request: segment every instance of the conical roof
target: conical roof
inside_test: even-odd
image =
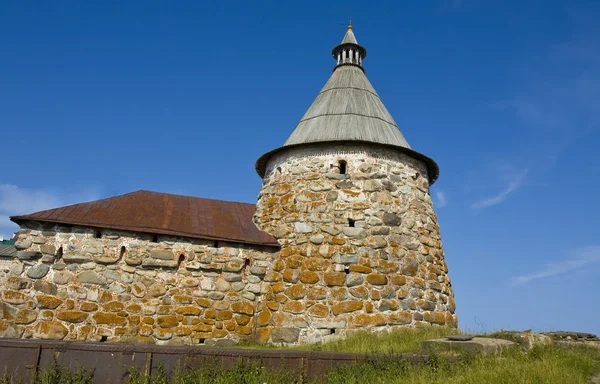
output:
[[[425,162],[427,166],[430,182],[434,182],[439,172],[437,165],[432,159],[412,150],[397,125],[366,76],[361,60],[366,56],[366,49],[358,44],[350,25],[341,44],[335,47],[332,53],[337,62],[332,74],[296,127],[282,147],[269,152],[260,157],[256,164],[257,173],[263,177],[268,160],[273,154],[292,147],[328,142],[352,142],[372,144],[395,148]]]

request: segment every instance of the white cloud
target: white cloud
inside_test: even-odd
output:
[[[592,263],[600,262],[600,246],[592,246],[578,249],[572,252],[572,257],[568,259],[558,262],[545,264],[540,270],[524,275],[514,277],[511,282],[514,285],[519,285],[527,283],[533,280],[549,277],[577,270]]]
[[[47,189],[33,189],[23,188],[10,184],[0,184],[0,236],[11,239],[13,234],[19,227],[9,220],[9,216],[28,214],[44,210],[87,201],[95,200],[99,198],[99,194],[93,190],[88,190],[72,193]]]
[[[524,170],[516,174],[510,179],[506,188],[497,194],[493,196],[483,199],[477,201],[471,205],[471,209],[479,210],[503,203],[509,196],[511,194],[518,190],[523,184],[526,179],[528,173],[528,169],[524,169]]]
[[[447,205],[447,199],[445,194],[446,193],[440,190],[436,190],[434,194],[437,201],[437,207],[440,208],[441,208]]]

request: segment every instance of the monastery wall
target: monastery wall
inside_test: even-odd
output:
[[[267,271],[277,252],[276,248],[164,236],[110,230],[28,222],[19,231],[16,246],[19,250],[17,257],[11,264],[0,268],[0,337],[101,341],[128,341],[189,344],[212,343],[216,340],[255,338],[255,310],[261,296],[271,291]]]
[[[428,325],[457,326],[453,294],[430,195],[426,168],[422,163],[395,150],[353,145],[329,146],[312,145],[312,149],[287,150],[271,158],[260,194],[254,219],[257,226],[277,238],[281,248],[240,244],[36,222],[25,222],[18,233],[18,256],[12,263],[0,267],[0,337],[101,341],[129,341],[182,344],[226,344],[246,339],[277,343],[313,343],[338,337],[359,329],[387,331],[397,327]]]
[[[457,327],[455,305],[436,218],[431,201],[426,167],[420,162],[395,150],[354,144],[333,146],[329,143],[321,146],[312,143],[310,150],[305,148],[288,150],[270,159],[257,205],[255,224],[277,238],[282,247],[279,257],[274,260],[273,268],[281,279],[266,296],[269,316],[278,319],[267,326],[273,330],[275,325],[298,330],[301,342],[317,341],[333,332],[340,335],[351,329],[389,330],[395,327],[433,324]]]

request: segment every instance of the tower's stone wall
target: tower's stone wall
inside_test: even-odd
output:
[[[258,201],[255,222],[260,228],[277,238],[282,248],[272,267],[278,280],[266,296],[266,309],[271,319],[266,328],[286,327],[300,330],[300,341],[316,341],[331,333],[342,334],[352,329],[388,329],[399,326],[415,326],[423,324],[435,324],[456,327],[455,305],[436,218],[431,201],[426,167],[421,162],[392,149],[355,145],[329,145],[313,145],[309,148],[287,150],[270,159]],[[346,174],[340,173],[344,161]]]
[[[0,267],[0,337],[7,337],[120,342],[127,341],[186,344],[212,343],[221,340],[237,341],[256,338],[255,309],[262,296],[270,291],[270,284],[264,280],[277,252],[277,248],[185,238],[131,232],[32,222],[23,223],[17,235],[17,258]]]

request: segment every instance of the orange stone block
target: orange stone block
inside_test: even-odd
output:
[[[273,311],[275,311],[279,310],[280,306],[280,304],[274,301],[267,301],[266,304],[267,308],[268,308]]]
[[[299,313],[303,313],[305,309],[305,308],[304,304],[300,301],[290,301],[283,306],[283,311],[297,314]]]
[[[404,311],[399,311],[401,312],[395,312],[389,315],[388,316],[388,324],[393,325],[402,325],[409,324],[412,322],[413,318],[412,314],[408,312]]]
[[[290,283],[295,283],[298,281],[299,277],[299,271],[296,269],[285,269],[282,276],[284,281]]]
[[[63,301],[54,296],[44,295],[37,295],[36,298],[37,304],[38,302],[38,307],[43,308],[54,309],[61,305]]]
[[[271,321],[274,326],[281,326],[285,321],[287,317],[284,313],[279,312],[272,315],[272,317]]]
[[[372,268],[366,266],[360,265],[358,265],[354,264],[356,265],[351,265],[349,266],[349,270],[350,272],[361,273],[370,273],[372,272]]]
[[[165,328],[171,328],[176,326],[180,323],[179,322],[176,316],[169,315],[166,315],[162,316],[158,316],[157,319],[157,323],[160,327]]]
[[[299,277],[301,282],[307,284],[315,284],[319,282],[319,276],[316,272],[310,271],[302,271]]]
[[[327,286],[341,286],[345,284],[346,275],[342,272],[328,272],[324,273],[324,281]]]
[[[340,314],[352,312],[354,311],[361,310],[364,304],[360,301],[345,301],[343,302],[339,302],[333,305],[332,308],[334,315],[338,315]]]
[[[175,313],[186,316],[197,316],[201,313],[201,309],[199,307],[193,306],[189,305],[191,306],[184,306],[176,308]]]
[[[97,324],[116,325],[120,326],[124,326],[127,322],[126,318],[117,315],[113,313],[101,312],[95,312],[92,317]]]
[[[309,290],[309,291],[307,295],[307,298],[311,300],[321,300],[326,298],[327,293],[324,287],[314,287]]]
[[[286,267],[290,269],[295,269],[300,268],[304,259],[303,257],[298,255],[294,255],[287,258],[285,262],[286,263]]]
[[[135,303],[133,304],[128,304],[126,308],[127,312],[134,313],[139,313],[141,310],[142,309],[140,305]],[[81,306],[80,307],[81,309]]]
[[[290,299],[295,300],[301,299],[305,297],[309,290],[307,287],[301,284],[295,284],[285,290],[285,293]]]
[[[209,319],[215,319],[217,313],[215,309],[206,309],[204,313],[204,318]]]
[[[204,324],[199,324],[191,327],[191,329],[195,332],[212,332],[213,328],[213,326],[212,325]]]
[[[264,327],[266,328],[261,328],[257,330],[256,331],[256,341],[259,343],[265,343],[269,341],[270,336],[271,332],[271,328],[270,328]]]
[[[104,310],[110,312],[118,312],[123,310],[124,308],[124,304],[118,301],[112,301],[102,305],[103,309]]]
[[[237,326],[235,329],[236,332],[241,334],[244,335],[249,335],[252,333],[253,329],[252,327],[248,326]]]
[[[253,315],[254,313],[254,306],[250,303],[246,301],[239,301],[231,304],[231,308],[233,312],[238,313],[249,315]]]
[[[317,317],[326,317],[329,313],[329,308],[322,304],[319,303],[315,304],[309,308],[308,313],[310,316]]]
[[[307,269],[311,271],[324,271],[328,268],[331,263],[327,260],[320,257],[313,257],[311,258],[305,259],[305,260],[302,267],[305,271]]]
[[[214,338],[223,338],[227,336],[229,332],[227,330],[223,329],[215,329],[214,331],[213,329],[212,336]]]
[[[209,299],[203,298],[197,298],[196,301],[197,304],[202,307],[206,308],[210,307],[212,303],[211,302]]]
[[[405,276],[398,274],[394,274],[393,276],[392,274],[391,280],[392,284],[400,286],[405,285],[407,281]]]
[[[272,317],[271,312],[268,310],[264,310],[259,313],[257,318],[256,319],[256,323],[259,327],[263,327],[269,324],[270,321]]]
[[[383,285],[387,284],[387,278],[385,275],[381,274],[376,274],[375,273],[367,275],[367,280],[370,284],[375,285]]]
[[[88,314],[84,312],[75,310],[71,310],[73,311],[58,311],[56,314],[58,319],[60,320],[69,322],[74,323],[78,323],[82,322],[86,320],[88,316]]]

